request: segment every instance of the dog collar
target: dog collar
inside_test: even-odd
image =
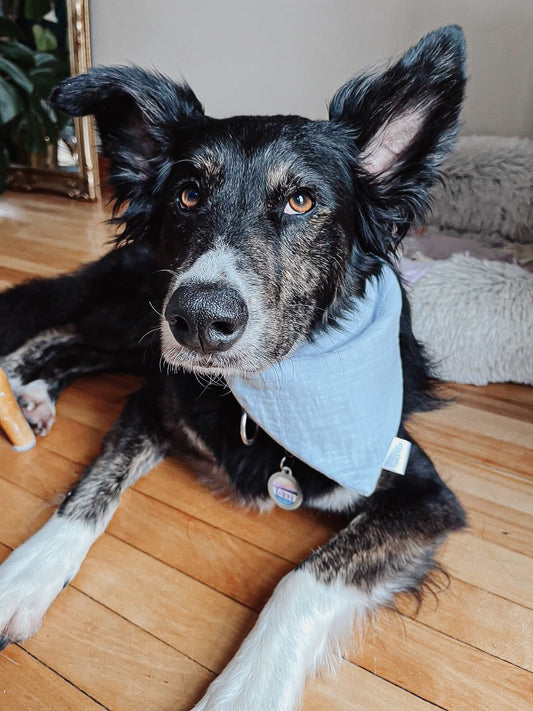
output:
[[[403,385],[399,341],[399,322],[402,304],[402,296],[397,277],[392,268],[384,264],[380,276],[368,280],[364,299],[353,299],[352,307],[339,321],[339,327],[327,330],[310,343],[303,344],[290,356],[262,372],[246,376],[227,376],[228,385],[245,412],[272,438],[297,458],[338,483],[368,497],[374,490],[382,469],[390,459],[398,458],[398,441],[396,437],[400,425],[403,400]]]

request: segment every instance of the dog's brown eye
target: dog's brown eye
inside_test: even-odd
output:
[[[303,214],[308,212],[313,208],[315,203],[309,194],[305,191],[299,191],[291,196],[284,209],[285,214]]]
[[[196,187],[192,186],[188,186],[182,190],[179,199],[180,204],[183,209],[187,210],[191,210],[198,206],[200,202],[200,192]]]

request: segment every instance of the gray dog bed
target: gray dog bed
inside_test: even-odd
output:
[[[512,381],[533,384],[533,274],[513,264],[478,259],[465,255],[455,255],[449,259],[432,263],[414,285],[410,293],[412,309],[413,330],[418,339],[425,344],[429,355],[435,363],[437,376],[444,380],[482,385],[492,382]]]
[[[533,384],[533,271],[533,237],[533,142],[529,140],[475,136],[461,139],[456,150],[444,165],[444,181],[433,191],[434,207],[428,227],[407,236],[401,266],[412,306],[414,334],[423,342],[436,365],[438,377],[444,380],[481,385],[491,382],[512,381]],[[512,262],[519,262],[525,269]]]
[[[433,207],[430,224],[450,233],[454,233],[476,238],[486,243],[500,245],[507,240],[522,243],[531,243],[533,239],[533,141],[525,139],[485,136],[471,136],[460,139],[454,151],[443,165],[444,181],[433,190]]]

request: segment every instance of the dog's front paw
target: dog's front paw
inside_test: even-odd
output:
[[[297,681],[289,677],[277,679],[272,677],[270,669],[256,669],[253,673],[251,666],[246,669],[244,664],[235,664],[235,659],[210,686],[202,700],[191,711],[295,711],[299,704],[301,679]]]
[[[232,690],[225,689],[215,690],[211,693],[211,689],[191,711],[296,711],[297,706],[292,704],[288,705],[278,699],[279,694],[274,691],[266,696],[256,692],[252,684],[247,690],[242,690],[235,695]]]
[[[0,567],[0,650],[13,642],[20,642],[34,635],[39,629],[46,612],[56,597],[75,575],[93,539],[85,524],[53,516],[38,532],[18,548],[13,551]]]
[[[56,412],[55,405],[50,396],[46,384],[44,380],[36,380],[14,389],[23,414],[35,433],[40,436],[44,436],[49,433],[55,421],[55,416]]]

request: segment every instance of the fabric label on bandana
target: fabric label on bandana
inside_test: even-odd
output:
[[[397,437],[395,437],[390,446],[382,466],[383,469],[397,474],[404,475],[405,473],[411,449],[411,442]]]
[[[228,376],[226,380],[237,400],[252,419],[277,442],[299,459],[340,484],[367,496],[374,491],[387,455],[400,426],[403,398],[402,371],[399,344],[399,324],[402,302],[401,290],[395,272],[387,265],[383,265],[381,275],[368,280],[364,299],[353,299],[353,308],[340,320],[338,329],[331,328],[311,342],[303,344],[290,356],[264,371],[250,376]]]

